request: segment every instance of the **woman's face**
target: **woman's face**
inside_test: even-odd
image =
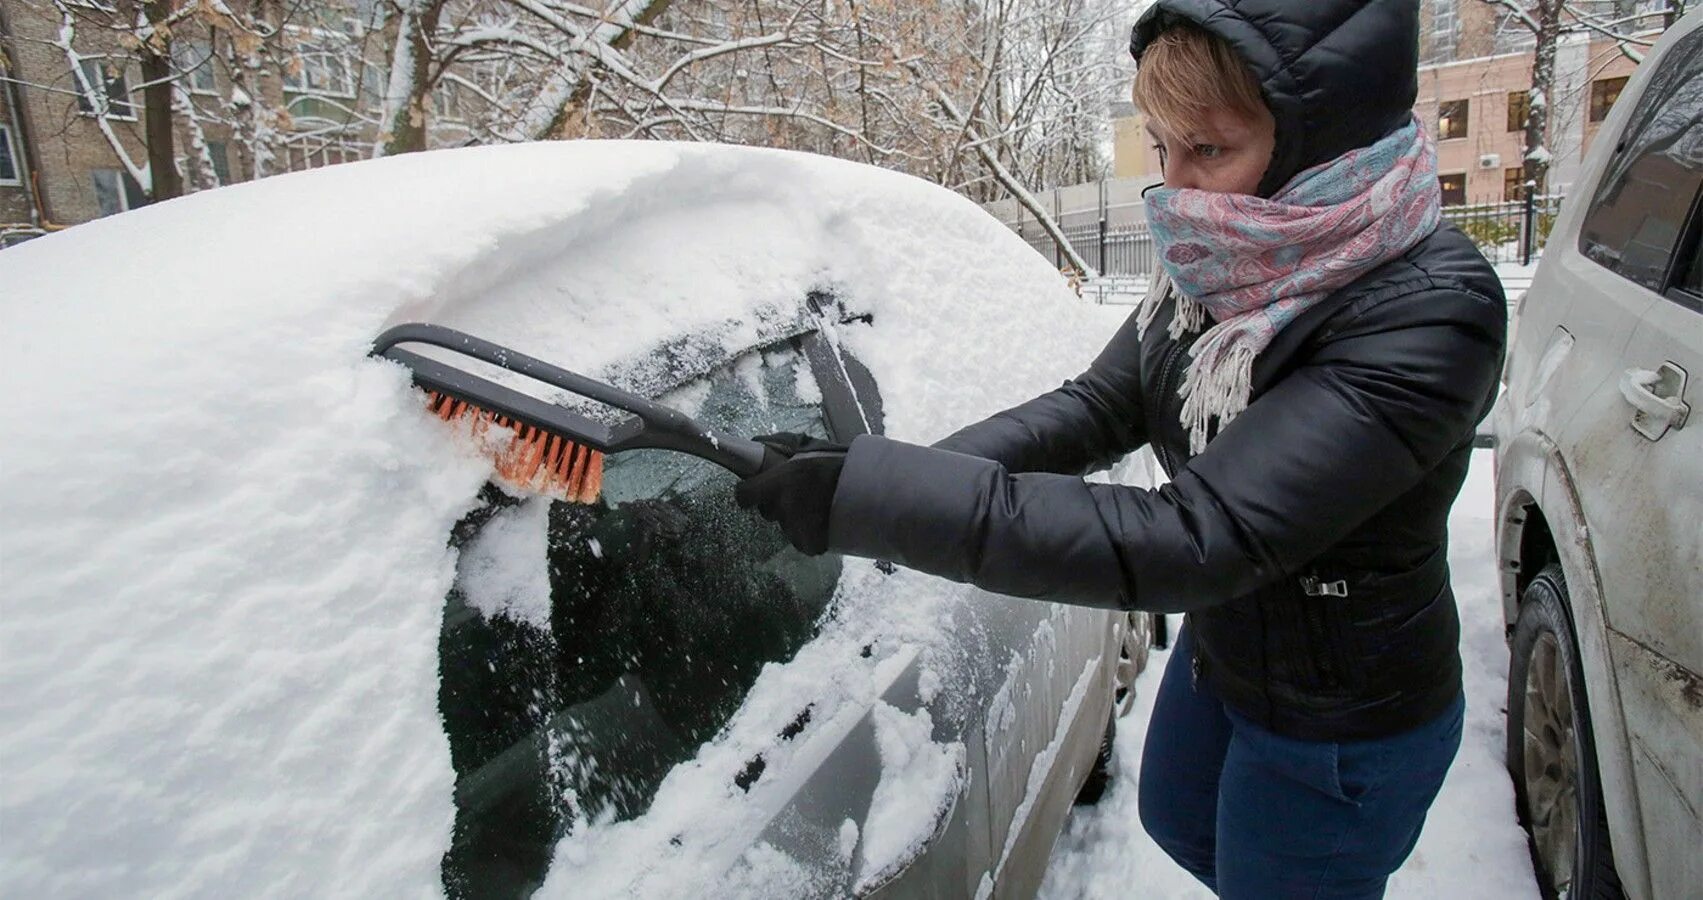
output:
[[[1160,158],[1165,187],[1185,188],[1224,193],[1255,194],[1270,162],[1275,143],[1275,119],[1263,106],[1254,117],[1234,110],[1219,109],[1205,115],[1184,134],[1174,134],[1154,120],[1147,126]]]

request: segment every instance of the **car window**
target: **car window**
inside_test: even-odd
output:
[[[778,530],[733,504],[734,475],[676,452],[637,451],[606,457],[602,497],[594,504],[511,499],[487,487],[487,506],[459,524],[452,541],[461,548],[440,642],[440,705],[457,777],[455,835],[442,872],[450,896],[526,896],[544,880],[554,845],[574,822],[632,819],[646,811],[664,775],[724,727],[767,662],[788,660],[814,634],[841,572],[838,556],[806,557],[793,550]],[[804,353],[786,349],[751,354],[661,400],[737,435],[796,430],[826,436],[819,389]]]
[[[1670,263],[1698,189],[1703,183],[1703,31],[1696,31],[1679,40],[1662,59],[1626,123],[1622,136],[1594,195],[1581,229],[1580,251],[1590,259],[1651,290],[1662,291],[1669,276]]]
[[[1676,266],[1676,276],[1666,295],[1672,300],[1694,311],[1703,312],[1703,191],[1695,201],[1691,226]]]

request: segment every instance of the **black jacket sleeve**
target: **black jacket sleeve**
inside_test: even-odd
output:
[[[1177,612],[1230,600],[1302,567],[1407,490],[1470,437],[1494,396],[1502,352],[1505,310],[1491,299],[1469,291],[1431,289],[1372,303],[1326,334],[1310,358],[1255,400],[1168,484],[1155,490],[1100,484],[1058,474],[1012,474],[999,462],[864,435],[853,442],[830,511],[830,547],[843,552],[880,558],[1000,593],[1088,605]]]
[[[1140,349],[1136,317],[1133,313],[1086,371],[1053,391],[963,428],[937,443],[934,447],[998,462],[1009,472],[1046,472],[1079,475],[1105,468],[1146,443],[1139,371]]]

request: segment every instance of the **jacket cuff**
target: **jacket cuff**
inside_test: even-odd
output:
[[[1003,467],[999,463],[971,455],[910,444],[874,435],[859,435],[850,445],[830,510],[829,545],[836,552],[893,561],[958,581],[969,581],[976,564],[963,531],[979,519],[984,498],[997,482]]]

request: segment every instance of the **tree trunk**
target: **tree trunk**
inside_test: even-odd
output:
[[[172,15],[175,0],[146,0],[143,5],[147,21],[157,29],[140,47],[140,69],[144,84],[145,137],[151,181],[148,196],[150,203],[181,196],[183,192],[182,180],[177,170],[174,143],[173,87],[169,40],[159,26]]]
[[[607,41],[607,45],[617,50],[625,49],[632,43],[634,32],[631,27],[621,20],[621,14],[631,14],[631,23],[639,26],[649,25],[667,9],[672,0],[631,0],[618,4],[604,14],[614,20],[611,24],[620,29],[619,33]],[[559,139],[566,136],[568,126],[590,98],[592,86],[590,81],[582,77],[567,98],[557,109],[548,124],[539,136],[545,139]],[[597,40],[596,33],[601,26],[595,24],[587,28],[587,40]]]
[[[386,156],[425,150],[428,124],[428,99],[432,89],[431,68],[432,57],[430,37],[435,33],[445,0],[411,0],[402,5],[385,104],[385,137],[377,155]]]
[[[1529,110],[1525,133],[1525,176],[1533,191],[1542,194],[1546,188],[1547,174],[1552,157],[1548,139],[1551,106],[1553,101],[1556,53],[1560,35],[1563,0],[1537,0],[1532,11],[1540,27],[1536,37]]]

